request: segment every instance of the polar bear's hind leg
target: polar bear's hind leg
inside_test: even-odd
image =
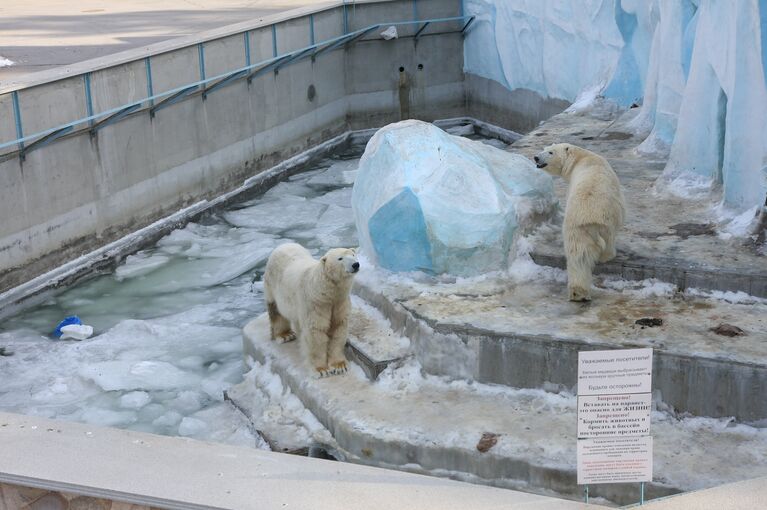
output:
[[[601,226],[591,224],[565,228],[565,247],[567,263],[568,283],[568,293],[570,301],[591,301],[590,291],[593,267],[600,258],[607,247],[607,243],[600,234]]]
[[[290,323],[285,317],[280,314],[275,302],[268,302],[267,307],[271,329],[271,339],[276,340],[280,343],[285,343],[296,339],[296,334],[291,330]]]

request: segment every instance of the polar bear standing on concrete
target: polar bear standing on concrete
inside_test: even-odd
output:
[[[269,257],[264,276],[264,291],[271,328],[271,337],[284,343],[298,338],[309,361],[321,377],[347,372],[347,362],[344,353],[348,332],[348,319],[351,307],[350,292],[354,274],[358,272],[360,266],[354,250],[338,248],[329,250],[320,260],[315,260],[306,249],[294,242],[278,246]]]
[[[602,157],[588,150],[566,143],[550,145],[533,158],[537,166],[553,175],[559,175],[569,182],[563,229],[564,244],[567,263],[569,299],[573,301],[589,301],[593,267],[596,262],[607,262],[616,256],[615,239],[617,231],[623,224],[625,216],[625,202],[618,178],[608,162]]]

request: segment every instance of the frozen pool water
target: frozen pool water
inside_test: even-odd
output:
[[[1,375],[0,406],[2,410],[166,434],[180,435],[254,446],[259,443],[240,414],[223,401],[223,390],[242,379],[241,326],[264,309],[260,290],[251,291],[252,273],[262,268],[270,252],[281,240],[299,240],[317,252],[332,246],[356,244],[348,195],[335,192],[350,185],[342,182],[310,187],[305,183],[330,172],[334,161],[327,161],[318,172],[304,173],[280,184],[263,197],[231,208],[171,233],[153,247],[129,257],[113,274],[102,276],[64,292],[48,302],[4,322],[0,336],[0,344],[14,355],[0,358]],[[83,342],[51,340],[48,334],[64,316],[75,314],[94,327],[97,335]]]
[[[305,245],[315,256],[332,247],[357,245],[351,202],[351,188],[363,146],[359,145],[341,155],[329,157],[311,169],[277,184],[262,196],[215,213],[167,235],[154,246],[128,257],[115,271],[74,287],[41,304],[0,324],[0,345],[14,355],[0,357],[0,410],[170,435],[177,435],[266,448],[245,418],[223,399],[223,391],[243,379],[241,329],[247,321],[265,311],[259,283],[251,284],[254,273],[262,270],[270,251],[279,243],[291,240]],[[95,329],[94,337],[81,342],[53,340],[48,335],[63,317],[75,314]]]

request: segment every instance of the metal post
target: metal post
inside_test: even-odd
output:
[[[89,71],[83,75],[84,77],[85,92],[86,100],[86,109],[88,117],[92,117],[94,113],[93,112],[93,107],[91,91],[91,76]],[[94,122],[92,118],[89,122],[89,126],[93,126]]]
[[[310,45],[315,45],[315,36],[314,17],[312,13],[309,18],[310,24]]]
[[[413,19],[414,21],[419,19],[418,16],[417,0],[413,0]]]
[[[278,56],[277,49],[277,42],[276,25],[272,24],[271,27],[272,35],[273,57],[277,57]]]
[[[198,57],[199,65],[200,81],[205,81],[205,67],[204,50],[203,43],[197,43],[198,51]],[[205,92],[205,85],[200,83],[199,89],[203,91],[201,99],[204,101],[208,98]]]
[[[150,57],[145,57],[145,64],[147,84],[147,93],[150,98],[154,95],[153,92],[152,75]],[[151,108],[154,104],[154,99],[149,99],[149,105]]]
[[[590,486],[586,485],[584,491],[584,499],[586,504],[590,503],[589,502],[589,487]]]
[[[249,36],[249,32],[245,30],[244,34],[245,54],[245,58],[246,66],[250,68],[251,62],[251,56]]]
[[[24,137],[23,133],[21,115],[19,102],[18,95],[18,91],[13,91],[12,94],[13,111],[14,115],[17,139],[21,139]],[[23,160],[24,143],[20,141],[18,144],[18,148]]]
[[[640,505],[643,505],[644,503],[644,496],[645,482],[641,482],[640,485]]]
[[[348,19],[348,12],[347,7],[346,0],[344,0],[343,9],[343,31],[344,35],[348,34],[349,30]]]
[[[198,55],[200,75],[200,80],[203,81],[205,80],[205,67],[204,50],[203,43],[198,43]]]

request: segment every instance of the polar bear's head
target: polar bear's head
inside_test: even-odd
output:
[[[552,175],[559,176],[563,176],[563,170],[566,166],[567,160],[570,157],[574,147],[570,144],[564,143],[560,143],[551,145],[547,147],[533,158],[538,168],[544,170]]]
[[[320,259],[325,273],[332,281],[339,281],[352,276],[359,271],[360,265],[357,258],[355,249],[335,248],[330,250]]]

